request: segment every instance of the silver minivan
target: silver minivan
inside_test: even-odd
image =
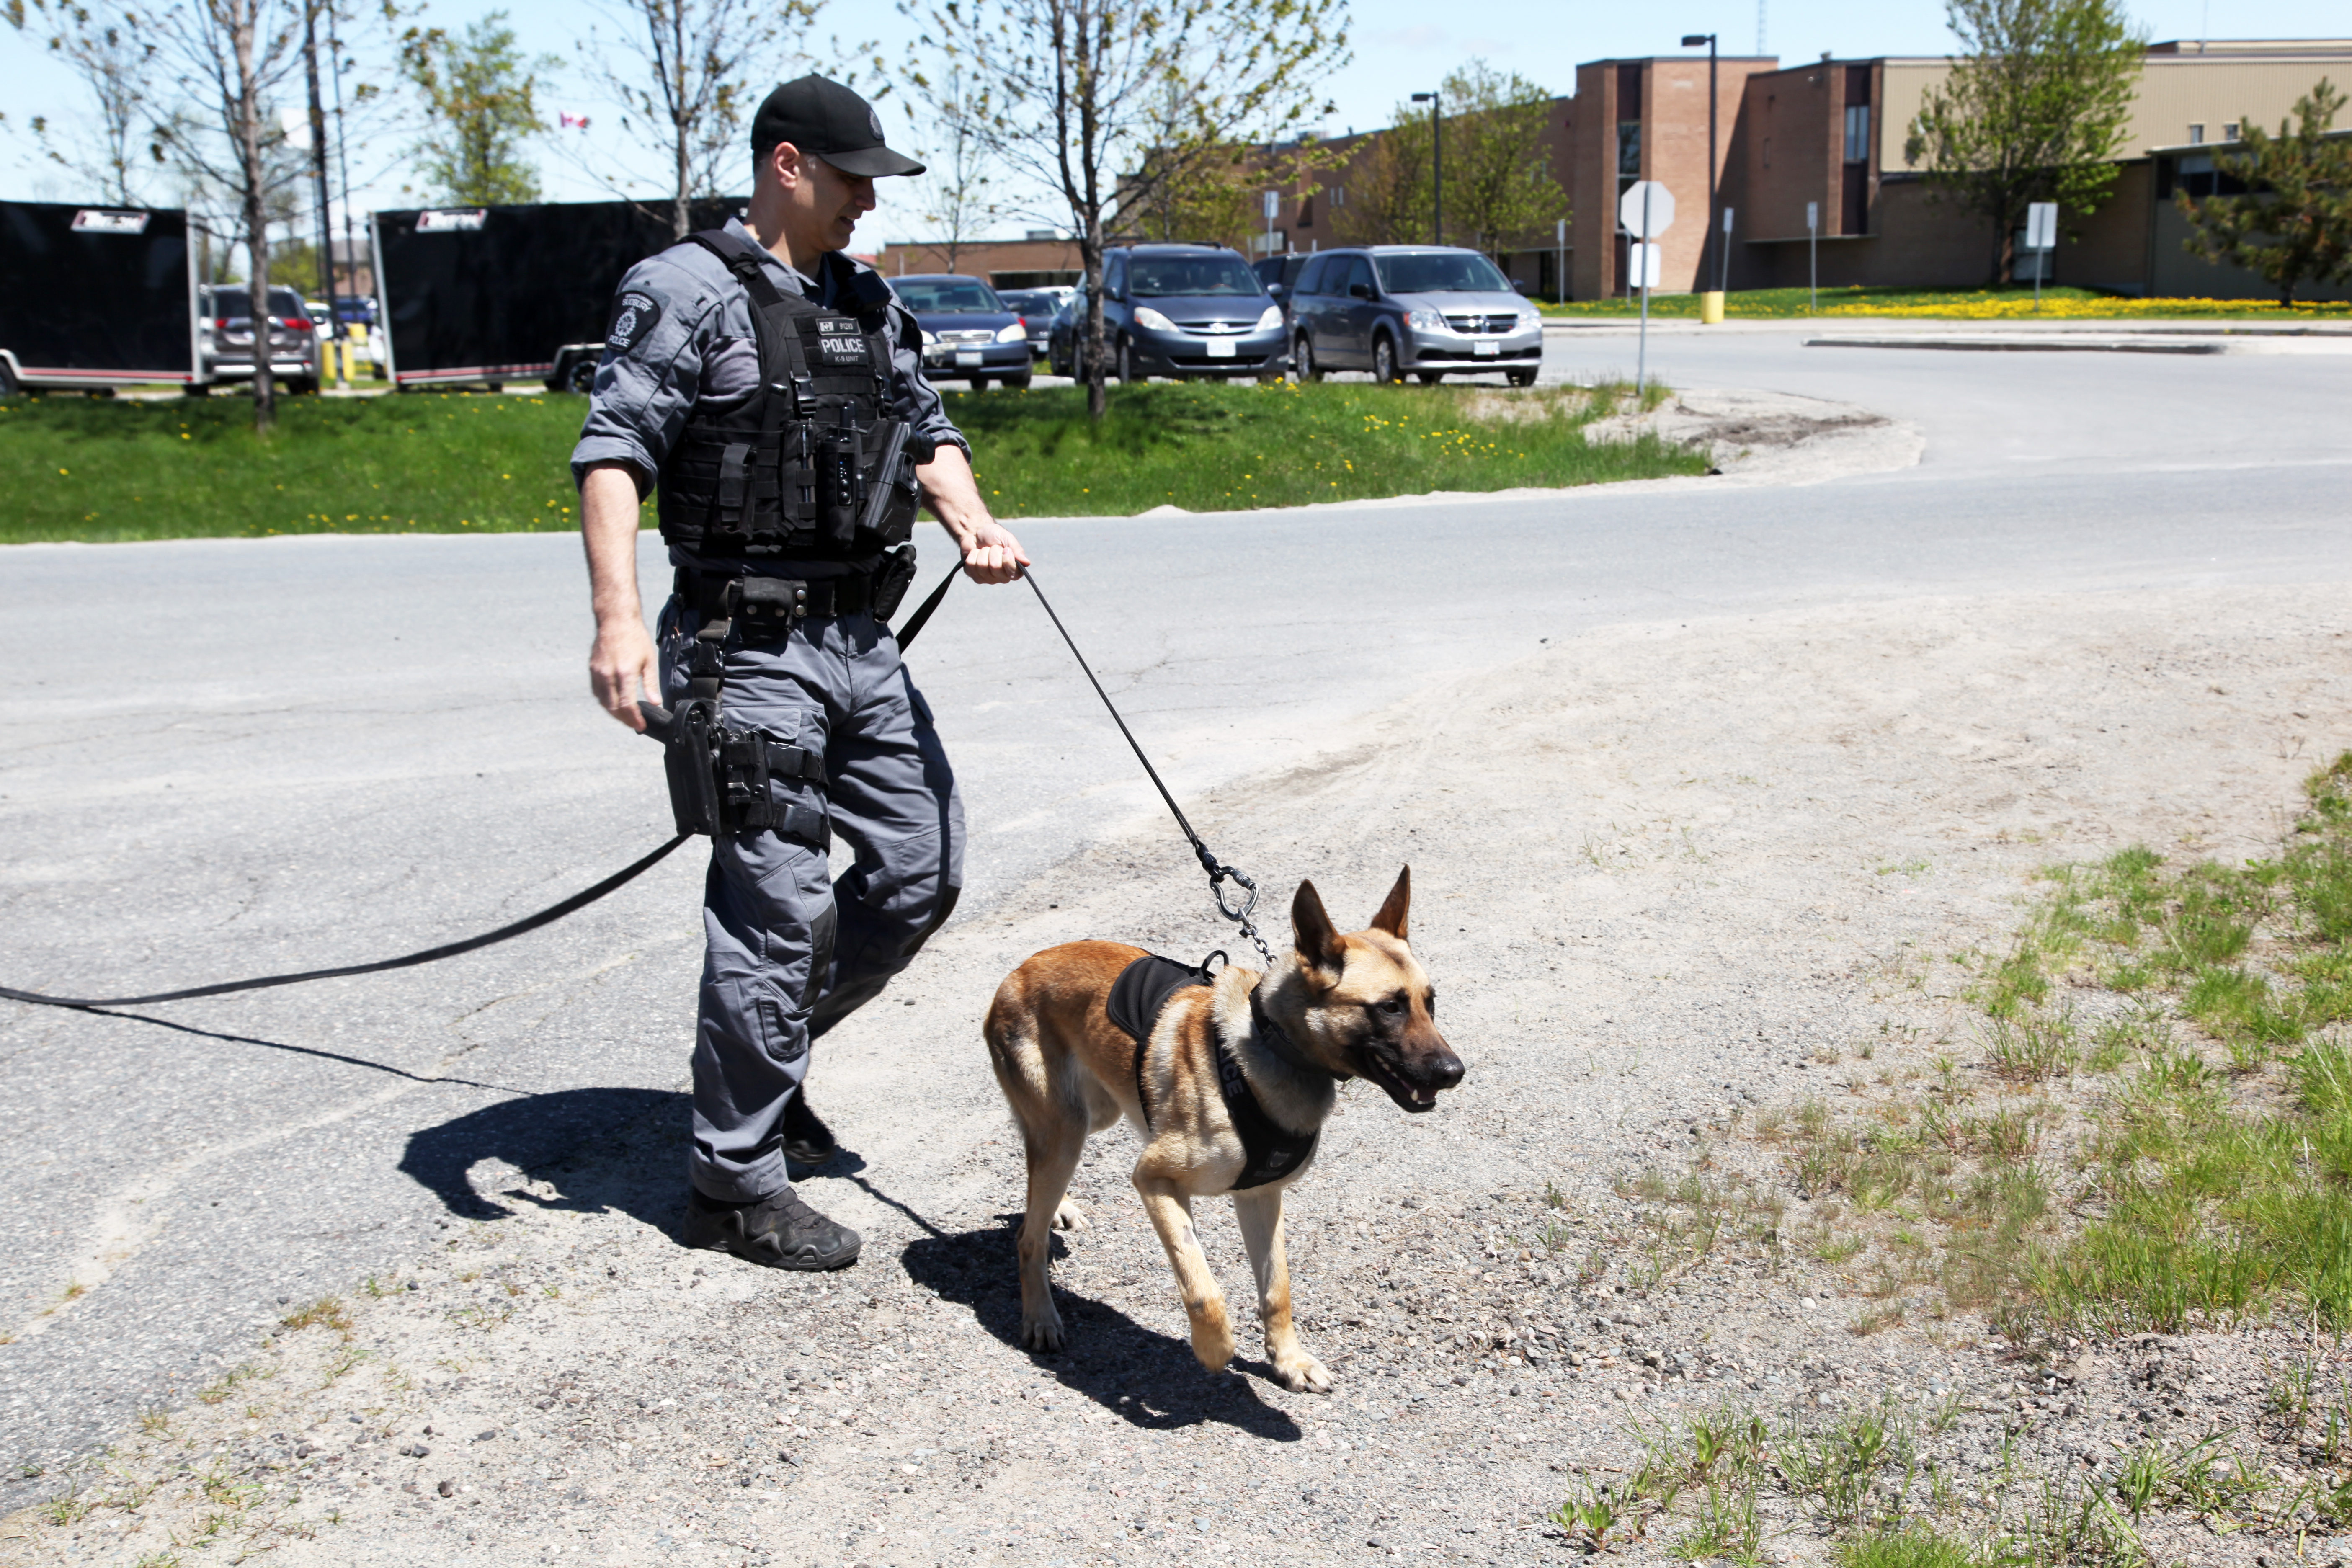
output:
[[[1515,386],[1534,385],[1542,356],[1541,316],[1535,307],[1518,295],[1489,258],[1477,251],[1454,247],[1386,246],[1318,253],[1298,272],[1290,300],[1294,365],[1302,380],[1339,369],[1368,369],[1378,382],[1393,383],[1411,374],[1428,384],[1450,374],[1500,373]]]

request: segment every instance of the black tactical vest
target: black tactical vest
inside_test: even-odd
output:
[[[890,295],[877,276],[854,273],[835,280],[859,313],[848,314],[780,292],[764,274],[760,249],[723,229],[695,232],[685,243],[700,244],[724,261],[749,294],[761,372],[759,390],[735,408],[712,412],[697,403],[658,475],[658,517],[664,541],[698,554],[841,562],[869,559],[908,540],[919,499],[914,468],[932,457],[932,443],[887,414],[891,358],[885,327]],[[847,263],[829,254],[824,265],[846,270]]]

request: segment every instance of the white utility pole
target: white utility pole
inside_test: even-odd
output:
[[[1818,315],[1818,253],[1819,202],[1808,202],[1806,218],[1809,238],[1809,291],[1811,299],[1810,313]]]

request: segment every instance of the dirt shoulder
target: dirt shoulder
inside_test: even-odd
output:
[[[1860,1269],[1784,1246],[1672,1244],[1640,1180],[1705,1169],[1748,1177],[1793,1237],[1809,1204],[1783,1152],[1750,1131],[1766,1108],[1898,1101],[1937,1058],[1982,1056],[1956,953],[2005,941],[2039,866],[2137,842],[2230,857],[2265,850],[2313,760],[2352,739],[2341,587],[1974,599],[1612,630],[1572,638],[1367,722],[1313,765],[1197,804],[1209,839],[1279,889],[1311,876],[1343,924],[1365,920],[1402,861],[1414,868],[1413,938],[1470,1076],[1435,1115],[1410,1120],[1353,1089],[1289,1207],[1290,1247],[1306,1339],[1339,1375],[1329,1398],[1271,1385],[1242,1307],[1243,1364],[1210,1379],[1192,1361],[1166,1265],[1124,1182],[1131,1134],[1099,1137],[1074,1191],[1094,1218],[1055,1267],[1072,1346],[1052,1359],[1019,1352],[1011,1240],[1020,1161],[976,1034],[995,980],[1033,950],[1077,936],[1117,937],[1189,957],[1220,942],[1179,847],[1154,821],[942,935],[905,983],[825,1043],[814,1096],[854,1151],[803,1189],[867,1236],[865,1260],[839,1277],[782,1277],[677,1247],[682,1093],[617,1138],[545,1169],[475,1164],[476,1219],[453,1215],[434,1257],[290,1318],[184,1409],[153,1411],[100,1468],[53,1477],[61,1500],[0,1521],[0,1556],[16,1563],[155,1563],[269,1549],[279,1563],[1076,1563],[1238,1555],[1281,1563],[1566,1561],[1580,1547],[1548,1515],[1578,1486],[1638,1464],[1642,1433],[1727,1402],[1801,1426],[1867,1406],[1908,1414],[1961,1521],[1987,1518],[1998,1475],[2060,1475],[2151,1427],[2260,1421],[2262,1332],[2092,1345],[2062,1363],[2016,1362],[1983,1318],[1919,1301],[1906,1321],[1857,1336],[1857,1320],[1886,1310]],[[2252,1563],[2296,1542],[2212,1533],[2192,1518],[2149,1530],[2161,1559]],[[1767,1554],[1800,1563],[1826,1557],[1818,1521],[1795,1504],[1769,1503]],[[1200,1229],[1234,1299],[1247,1300],[1230,1207],[1210,1204]],[[1626,1549],[1663,1552],[1664,1528]]]

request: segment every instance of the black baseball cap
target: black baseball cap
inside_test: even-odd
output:
[[[880,119],[867,100],[845,85],[814,74],[778,86],[761,103],[752,121],[751,146],[756,158],[763,158],[779,142],[789,142],[804,153],[814,154],[845,173],[873,177],[921,174],[926,166],[887,147]]]

